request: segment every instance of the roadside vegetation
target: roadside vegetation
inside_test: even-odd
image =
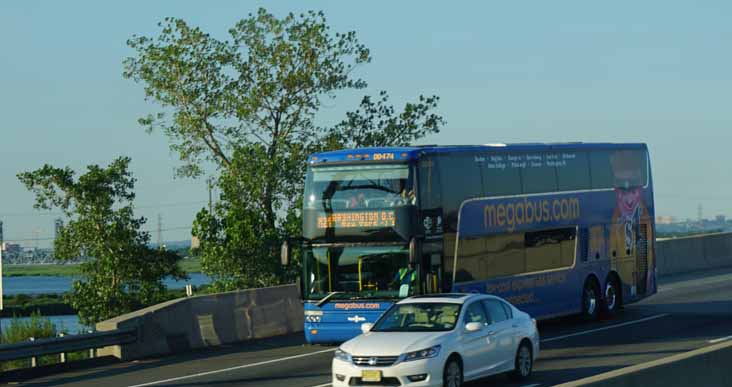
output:
[[[63,327],[57,327],[47,318],[38,313],[34,313],[27,318],[14,317],[7,326],[3,327],[0,342],[3,344],[12,344],[27,341],[31,338],[39,339],[53,337],[57,337],[60,333],[69,334],[75,334],[81,332],[71,332],[65,331]],[[21,359],[13,361],[0,362],[0,371],[7,371],[15,369],[26,368],[31,367],[31,359]],[[60,362],[60,355],[48,355],[37,358],[37,366],[47,365]],[[82,351],[67,354],[67,361],[73,361],[85,359],[89,357],[87,351]]]

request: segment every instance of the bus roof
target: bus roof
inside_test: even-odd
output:
[[[630,149],[647,149],[646,143],[585,143],[577,142],[575,143],[527,143],[505,144],[465,145],[433,145],[398,147],[372,147],[340,150],[327,152],[315,153],[308,158],[308,162],[312,164],[366,161],[405,161],[418,159],[421,154],[435,154],[474,151],[491,152],[489,151],[504,152],[518,151],[527,152],[575,150]]]

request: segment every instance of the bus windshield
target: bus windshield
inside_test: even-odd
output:
[[[310,299],[320,299],[332,292],[340,292],[332,297],[338,299],[387,298],[405,297],[403,284],[413,285],[412,276],[407,272],[408,254],[407,246],[394,245],[388,246],[308,247],[305,252],[305,271],[306,275],[305,298]]]
[[[378,209],[396,207],[414,204],[415,196],[412,187],[412,181],[407,164],[379,164],[373,165],[324,166],[312,168],[308,173],[305,188],[305,208],[325,211],[374,208]]]

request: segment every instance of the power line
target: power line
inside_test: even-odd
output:
[[[6,238],[5,241],[6,242],[12,243],[23,242],[48,241],[56,239],[53,237],[41,237],[37,238],[21,238],[17,239],[13,238]],[[190,230],[193,228],[190,226],[177,226],[179,227],[161,228],[160,231],[175,231],[186,230]],[[149,230],[141,230],[145,232],[152,234],[153,232]]]
[[[179,202],[165,203],[154,205],[143,205],[137,206],[133,205],[133,209],[145,209],[164,208],[181,207],[199,205],[206,205],[208,202],[204,200],[202,201],[191,201]],[[0,212],[0,217],[27,217],[36,216],[40,217],[47,216],[65,216],[65,213],[57,211],[47,211],[39,210],[32,212],[1,213]]]

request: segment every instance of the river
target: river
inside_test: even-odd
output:
[[[5,295],[9,295],[26,294],[30,295],[47,294],[58,294],[67,292],[71,289],[71,285],[75,278],[64,276],[16,276],[12,277],[3,277],[3,291]],[[63,315],[61,316],[50,316],[48,317],[55,326],[57,331],[63,331],[73,334],[90,329],[79,324],[77,315]],[[200,273],[189,273],[189,280],[177,281],[170,279],[163,280],[167,288],[178,289],[184,288],[187,284],[198,286],[211,283],[210,277]],[[11,318],[2,318],[0,321],[0,326],[3,331],[10,325]]]
[[[3,295],[9,295],[26,294],[30,295],[45,294],[55,294],[68,292],[71,288],[71,285],[75,278],[66,276],[14,276],[12,277],[3,277]],[[190,280],[176,281],[170,278],[163,281],[168,288],[175,289],[179,289],[184,288],[186,284],[190,284],[194,286],[198,286],[210,283],[211,281],[210,277],[200,273],[189,273]]]

